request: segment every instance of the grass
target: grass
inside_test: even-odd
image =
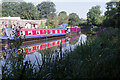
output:
[[[60,47],[60,51],[58,51],[56,57],[50,56],[50,57],[43,54],[42,57],[43,61],[41,66],[39,63],[39,60],[36,56],[37,67],[33,62],[33,64],[29,61],[24,62],[22,56],[23,55],[16,56],[18,57],[13,57],[10,59],[6,60],[6,64],[3,67],[3,79],[10,80],[10,79],[19,80],[34,80],[32,79],[39,80],[71,80],[90,79],[94,79],[101,78],[101,79],[105,78],[112,79],[114,78],[118,80],[120,79],[120,63],[119,65],[120,57],[120,34],[118,29],[107,29],[106,31],[102,32],[101,32],[97,35],[91,40],[88,40],[85,44],[81,44],[81,46],[77,46],[74,50],[75,51],[65,52],[64,51],[64,55],[61,54],[63,54],[62,49],[62,47]],[[59,58],[59,54],[58,54],[59,52],[62,57]],[[8,66],[11,66],[11,68],[6,67]],[[50,52],[45,51],[48,53]]]

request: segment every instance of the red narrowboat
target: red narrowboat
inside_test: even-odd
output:
[[[7,38],[11,39],[14,39],[15,34],[13,33],[15,33],[23,39],[35,38],[44,37],[48,37],[61,36],[66,35],[65,30],[66,29],[22,29],[17,32],[14,30],[10,28],[6,28],[5,31],[6,33],[7,34],[1,37],[0,38],[3,39],[9,39]]]

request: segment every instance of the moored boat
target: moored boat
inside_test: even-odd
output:
[[[15,34],[17,34],[17,36],[21,37],[23,39],[38,38],[43,37],[50,37],[59,36],[66,35],[65,30],[66,29],[22,29],[18,31],[14,29],[14,30],[11,28],[6,28],[5,31],[5,35],[0,37],[0,39],[11,39],[11,40],[15,38]]]
[[[66,34],[65,31],[65,29],[24,29],[20,30],[17,34],[23,39],[25,35],[26,40],[28,38],[33,38],[44,37],[57,36],[61,36]]]
[[[81,28],[77,26],[71,27],[69,26],[68,28],[67,24],[62,24],[58,27],[61,29],[65,29],[65,32],[68,33],[74,33],[75,32],[80,33],[81,32]]]
[[[80,33],[81,31],[81,29],[80,28],[76,26],[72,27],[67,27],[67,24],[61,24],[58,29],[20,29],[20,30],[9,28],[5,28],[3,35],[4,36],[0,36],[0,39],[5,40],[10,39],[11,40],[15,38],[17,37],[15,36],[18,36],[23,39],[28,39],[41,38],[48,37],[63,36],[67,34],[65,33],[75,33],[73,32],[77,33],[75,32]]]

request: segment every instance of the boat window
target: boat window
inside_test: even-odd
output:
[[[57,46],[57,41],[55,43]]]
[[[44,35],[44,30],[42,31],[43,33]]]
[[[40,49],[40,46],[37,46],[37,49]]]
[[[62,41],[60,39],[60,45]]]
[[[50,46],[52,46],[52,42],[51,41]]]
[[[20,35],[23,35],[23,31],[20,31]]]
[[[40,34],[40,31],[36,31],[36,34]]]
[[[44,49],[44,45],[43,43],[43,47]]]
[[[56,35],[57,34],[57,30],[55,30]]]
[[[29,48],[28,51],[32,51],[32,48]]]
[[[25,31],[20,31],[20,35],[25,35]]]
[[[52,34],[52,30],[51,29],[50,34]]]
[[[32,35],[32,31],[28,31],[28,34],[31,35]]]
[[[61,31],[60,29],[60,33],[63,33]]]
[[[24,47],[23,52],[25,52],[25,48]]]

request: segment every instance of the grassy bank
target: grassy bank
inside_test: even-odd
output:
[[[39,63],[39,59],[36,58],[36,62],[38,63],[37,67],[29,61],[23,62],[21,58],[21,56],[19,56],[16,58],[9,59],[6,64],[3,68],[3,79],[7,79],[22,80],[34,80],[32,79],[41,80],[74,80],[87,79],[108,78],[110,79],[115,78],[120,79],[120,63],[119,65],[120,57],[120,34],[118,29],[107,29],[104,31],[100,31],[92,40],[88,40],[85,44],[81,44],[81,46],[77,46],[74,51],[67,52],[67,51],[65,52],[63,57],[59,58],[58,54],[56,57],[47,57],[45,60],[45,55],[41,55],[43,56],[43,61],[41,66]],[[12,68],[11,69],[7,69],[6,67],[8,64],[11,65]],[[60,49],[60,53],[62,53],[61,49],[62,47]]]
[[[77,47],[75,50],[69,53],[68,54],[62,61],[57,62],[54,66],[53,70],[50,71],[53,71],[49,73],[52,73],[54,75],[55,79],[66,80],[71,79],[71,80],[88,79],[105,78],[113,79],[115,78],[120,79],[120,71],[119,67],[120,67],[119,63],[120,57],[120,37],[119,33],[117,29],[108,29],[105,31],[99,32],[99,34],[93,39],[82,45]]]

